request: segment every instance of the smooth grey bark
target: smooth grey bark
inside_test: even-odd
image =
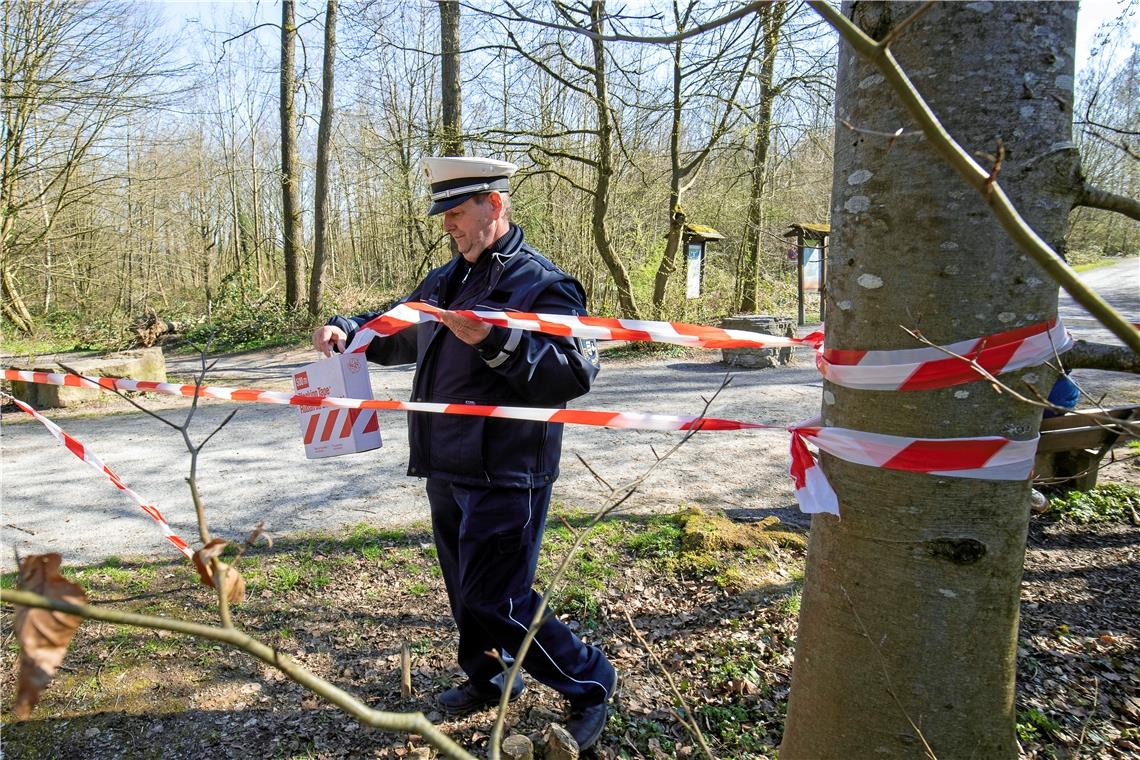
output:
[[[300,171],[297,150],[297,129],[295,107],[296,82],[294,65],[295,57],[296,27],[294,17],[294,0],[283,0],[282,6],[279,105],[281,138],[282,238],[285,273],[286,307],[291,310],[299,308],[303,290],[303,277],[301,259],[302,231],[300,193]]]
[[[309,284],[308,299],[309,314],[315,318],[322,314],[321,299],[322,281],[325,263],[328,256],[328,165],[331,151],[332,125],[334,117],[334,66],[335,60],[337,0],[328,0],[326,7],[323,60],[322,65],[322,102],[317,145],[314,197],[314,254]]]
[[[942,477],[855,465],[824,455],[823,467],[840,498],[842,521],[823,514],[813,519],[782,760],[865,757],[912,758],[926,756],[925,741],[938,758],[1017,758],[1014,679],[1020,579],[1028,521],[1029,483]],[[917,345],[899,325],[918,330],[941,345],[1039,322],[1056,315],[1057,285],[1011,243],[978,195],[964,184],[924,140],[890,141],[866,132],[841,129],[836,134],[827,294],[827,344],[838,349],[896,349]],[[1037,232],[1054,247],[1062,243],[1072,193],[1056,180],[1070,175],[1076,151],[1049,151],[1070,139],[1076,6],[1032,3],[938,3],[891,47],[948,130],[971,152],[996,153],[999,138],[1006,148],[1000,182]],[[917,392],[859,391],[824,383],[823,424],[903,436],[934,438],[998,435],[1027,440],[1037,434],[1042,410],[998,394],[985,382]],[[876,70],[842,45],[835,119],[882,134],[913,125]],[[921,4],[844,3],[844,13],[877,40]],[[1002,376],[1007,383],[1047,393],[1055,376],[1042,367]]]

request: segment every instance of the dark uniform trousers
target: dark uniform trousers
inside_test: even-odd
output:
[[[552,485],[534,489],[467,486],[439,479],[427,479],[435,543],[459,637],[458,662],[466,674],[475,682],[486,682],[503,672],[500,662],[486,653],[492,649],[511,658],[518,652],[540,602],[540,595],[532,589]],[[599,649],[584,643],[549,611],[522,664],[533,677],[564,695],[574,709],[607,699],[616,682],[614,669]]]

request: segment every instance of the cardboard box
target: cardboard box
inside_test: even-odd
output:
[[[382,446],[376,410],[323,407],[299,407],[302,434],[307,458],[314,459],[373,450]],[[296,395],[306,395],[363,399],[372,399],[367,363],[363,354],[339,354],[304,366],[292,376]]]

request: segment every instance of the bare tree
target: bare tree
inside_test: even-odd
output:
[[[329,239],[327,215],[328,209],[328,169],[334,109],[334,67],[336,47],[336,26],[337,0],[328,0],[326,5],[323,61],[322,68],[322,103],[317,144],[314,214],[314,254],[310,278],[308,308],[310,316],[316,318],[322,314],[321,297],[322,281]]]
[[[92,161],[116,136],[113,129],[130,115],[161,103],[158,81],[176,71],[165,64],[170,44],[157,34],[157,17],[118,0],[92,0],[81,2],[15,0],[4,5],[0,59],[2,67],[3,155],[0,164],[0,283],[3,293],[3,314],[19,331],[28,332],[33,320],[21,292],[19,271],[26,253],[50,233],[62,210],[97,191],[98,187],[114,179],[115,172],[92,171]],[[32,208],[39,212],[38,220],[24,213]]]
[[[282,0],[281,32],[280,97],[282,221],[282,239],[285,273],[285,301],[287,309],[294,310],[300,307],[303,277],[303,269],[301,261],[302,229],[300,194],[300,171],[297,149],[297,135],[295,51],[297,32],[294,15],[294,0]]]
[[[715,50],[706,60],[699,60],[686,67],[683,55],[684,40],[680,39],[673,43],[672,70],[669,189],[667,202],[669,225],[666,247],[656,271],[652,300],[654,315],[661,315],[669,279],[676,267],[676,259],[686,219],[680,198],[691,186],[708,157],[739,116],[734,103],[762,39],[762,25],[741,23],[742,29],[730,34],[724,45]],[[717,121],[698,146],[683,145],[683,116],[687,110],[693,110],[699,93],[715,90],[715,84],[733,70],[737,70]],[[675,1],[673,7],[675,27],[681,33],[689,25],[697,4],[691,1],[683,12]],[[742,36],[747,42],[744,51],[737,55],[738,61],[730,61],[732,50]],[[687,75],[691,71],[704,73],[695,85],[685,81],[695,78]],[[769,10],[765,7],[760,14],[762,19]],[[750,24],[754,33],[747,34]]]
[[[439,0],[440,21],[442,140],[442,154],[449,156],[463,156],[462,100],[460,70],[460,9],[459,0]]]

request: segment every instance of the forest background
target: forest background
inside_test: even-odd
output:
[[[296,4],[295,82],[284,86],[280,4],[46,2],[13,5],[3,27],[4,145],[0,237],[5,343],[9,352],[118,347],[130,342],[130,324],[150,309],[194,339],[214,334],[217,348],[247,348],[296,340],[325,314],[378,308],[392,302],[451,255],[445,236],[425,214],[429,201],[418,158],[445,152],[438,4],[397,0]],[[690,30],[725,10],[721,4],[625,4],[601,18],[550,3],[515,4],[524,22],[505,6],[460,4],[460,78],[464,151],[520,163],[514,186],[516,217],[533,245],[584,283],[593,313],[710,322],[736,312],[794,313],[796,273],[784,233],[790,223],[827,223],[834,134],[833,111],[836,39],[831,29],[798,3],[781,3],[675,45],[649,45],[634,40],[599,44],[563,27],[599,25],[609,33],[644,38]],[[1081,4],[1075,134],[1089,181],[1100,188],[1134,198],[1140,179],[1137,161],[1122,160],[1118,134],[1099,127],[1140,130],[1136,1]],[[1068,259],[1077,265],[1138,251],[1139,226],[1095,209],[1077,208],[1070,217]],[[289,289],[282,186],[282,86],[292,93],[299,162],[300,231],[294,270],[304,283]],[[667,236],[683,222],[712,226],[727,237],[708,249],[702,297],[685,299],[683,265]],[[318,168],[327,176],[324,260],[314,271],[317,230],[314,196]],[[332,67],[322,66],[330,6],[336,21]],[[322,117],[330,135],[325,158],[316,149]],[[336,81],[332,109],[322,116],[322,94]]]

